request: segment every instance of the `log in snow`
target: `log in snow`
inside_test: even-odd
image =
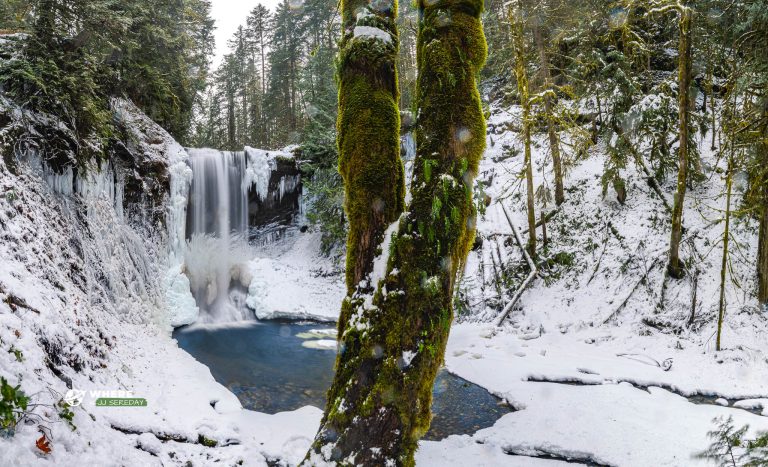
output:
[[[508,316],[514,306],[520,298],[522,294],[529,286],[538,273],[536,265],[524,245],[520,234],[503,204],[501,204],[502,209],[516,240],[516,241],[530,268],[530,272],[519,288],[517,290],[512,298],[501,312],[501,316],[495,325],[500,326]]]

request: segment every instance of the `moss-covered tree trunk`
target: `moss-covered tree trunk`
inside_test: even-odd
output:
[[[672,225],[668,271],[671,277],[678,278],[683,277],[684,271],[679,252],[682,235],[682,217],[687,184],[687,175],[689,167],[689,147],[690,94],[691,80],[691,9],[683,5],[679,12],[680,16],[679,23],[680,34],[679,43],[679,63],[678,67],[679,81],[679,141],[678,178],[672,214]]]
[[[345,0],[342,4],[342,17],[343,25],[339,56],[339,113],[337,122],[340,172],[345,183],[345,208],[349,223],[347,250],[346,279],[348,294],[352,295],[359,286],[371,290],[376,285],[363,283],[369,272],[386,227],[398,218],[403,209],[404,189],[403,167],[399,155],[400,115],[398,105],[399,95],[395,62],[398,49],[398,36],[395,24],[397,6],[395,1],[377,3],[378,8],[370,8],[366,0]],[[342,316],[340,323],[344,323],[346,317]]]
[[[550,66],[543,35],[540,27],[538,26],[534,29],[536,45],[538,52],[540,65],[544,80],[544,104],[550,150],[552,158],[555,187],[555,202],[559,206],[565,201],[562,162],[560,148],[560,139],[556,128],[556,124],[553,107],[553,86]]]
[[[757,267],[758,287],[758,300],[763,307],[768,306],[768,128],[764,128],[762,134],[762,143],[758,145],[758,149],[762,163],[761,174],[762,185],[760,188],[760,216],[759,233]],[[763,120],[768,126],[768,110],[763,115]],[[764,108],[768,109],[768,99],[764,104]]]
[[[718,318],[716,344],[716,350],[720,352],[721,348],[722,327],[725,315],[726,301],[725,293],[729,250],[731,206],[733,171],[733,148],[729,154],[728,165],[726,176],[726,200],[725,225],[723,235],[723,250],[721,263],[720,280],[720,288]]]
[[[393,228],[373,269],[371,280],[378,286],[372,294],[359,289],[342,304],[342,318],[347,321],[340,336],[340,352],[324,418],[306,463],[330,462],[353,465],[413,465],[417,442],[430,426],[433,382],[443,359],[451,323],[455,281],[473,241],[476,221],[472,195],[474,180],[485,145],[485,126],[476,79],[488,53],[480,19],[483,0],[421,0],[417,58],[419,71],[417,88],[418,122],[416,133],[417,150],[412,187],[412,203]]]
[[[526,182],[527,216],[529,237],[527,247],[529,253],[532,258],[536,258],[536,222],[534,198],[534,191],[531,148],[531,109],[528,80],[526,68],[526,59],[522,5],[520,0],[509,3],[508,12],[511,29],[513,46],[515,50],[515,72],[518,91],[522,109],[522,122],[524,153],[524,167]]]

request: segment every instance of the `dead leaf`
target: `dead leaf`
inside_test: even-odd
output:
[[[36,441],[36,445],[39,450],[46,454],[50,454],[52,450],[50,446],[50,443],[45,434],[44,434]]]

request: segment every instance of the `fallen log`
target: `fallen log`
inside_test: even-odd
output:
[[[518,302],[524,291],[529,287],[533,280],[538,274],[537,266],[529,254],[522,240],[522,238],[503,204],[501,204],[502,209],[507,220],[514,234],[515,239],[530,269],[530,273],[517,290],[510,301],[507,304],[502,311],[496,325],[500,326],[508,316],[517,302]]]

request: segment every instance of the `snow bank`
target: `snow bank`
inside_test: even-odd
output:
[[[256,252],[258,256],[249,263],[249,273],[251,278],[246,303],[255,313],[258,319],[288,318],[327,321],[335,321],[339,314],[342,300],[346,292],[340,271],[334,270],[331,262],[328,258],[322,257],[319,250],[320,241],[318,233],[301,233],[293,232],[286,242],[279,244],[271,244],[267,248]]]
[[[175,327],[191,324],[197,321],[199,316],[199,309],[194,298],[190,292],[191,289],[189,277],[182,271],[180,264],[175,267],[168,268],[165,278],[164,287],[166,291],[166,295],[167,315],[170,326]]]

